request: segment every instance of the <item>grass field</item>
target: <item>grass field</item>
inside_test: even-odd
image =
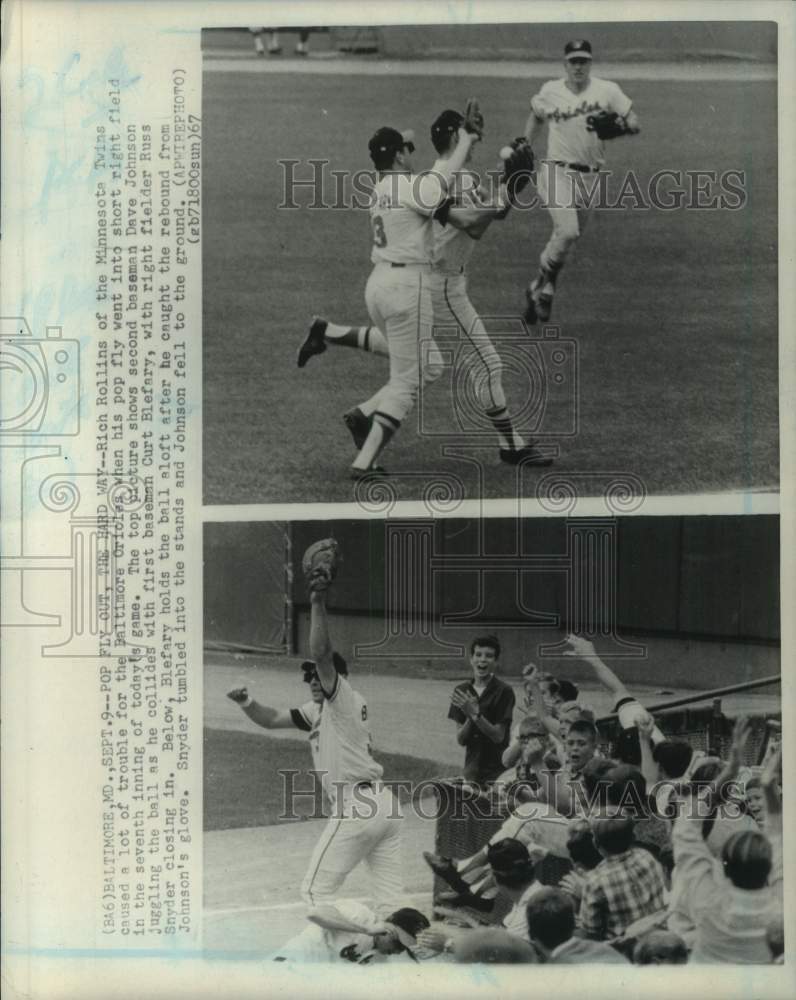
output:
[[[643,181],[659,170],[745,170],[747,205],[739,211],[632,210],[596,212],[559,284],[554,320],[577,345],[580,381],[578,434],[561,439],[556,471],[567,473],[630,472],[640,477],[650,493],[691,493],[778,487],[776,86],[775,82],[623,82],[642,119],[643,135],[611,145],[609,165],[622,173],[631,167]],[[314,311],[345,322],[365,323],[364,288],[369,270],[370,230],[363,210],[279,210],[282,173],[276,159],[329,158],[331,170],[368,168],[367,139],[381,123],[417,128],[419,164],[432,162],[426,126],[439,110],[477,91],[487,117],[489,140],[474,166],[491,167],[497,146],[523,129],[529,91],[506,80],[213,72],[204,77],[204,450],[206,503],[351,501],[354,495],[346,474],[353,450],[340,413],[369,396],[387,378],[384,360],[345,349],[330,350],[301,371],[295,367],[295,350]],[[472,301],[485,317],[519,314],[523,286],[550,229],[546,212],[520,213],[488,233],[474,255],[470,284]],[[415,498],[436,470],[459,476],[470,497],[482,488],[473,465],[441,455],[442,439],[419,437],[411,417],[384,457],[391,472],[420,475],[393,478],[401,498]],[[515,471],[499,464],[492,445],[481,452],[485,496],[514,496]],[[436,425],[443,421],[451,400],[439,385],[427,400]],[[508,379],[509,402],[520,407],[519,384]],[[528,473],[518,487],[531,494],[539,473]],[[551,426],[567,417],[552,400]]]
[[[204,748],[206,763],[204,771],[204,830],[218,830],[257,827],[292,821],[284,818],[282,782],[277,776],[283,772],[301,772],[296,777],[294,787],[298,793],[313,788],[306,771],[312,766],[306,739],[276,739],[263,735],[232,730],[205,729]],[[432,778],[456,773],[456,769],[423,758],[379,751],[372,756],[384,767],[384,780],[418,783]],[[292,813],[306,819],[312,815],[314,804],[308,795],[297,796]]]

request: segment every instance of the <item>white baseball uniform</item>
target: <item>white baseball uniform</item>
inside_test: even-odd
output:
[[[435,327],[454,326],[458,328],[463,348],[469,351],[466,359],[476,398],[485,412],[494,413],[505,410],[506,401],[502,386],[500,357],[489,337],[483,323],[470,301],[467,292],[466,268],[476,243],[468,233],[451,225],[444,226],[435,220],[433,224],[434,242],[431,292],[434,323]],[[474,206],[483,203],[478,191],[479,181],[478,175],[468,171],[460,171],[455,178],[450,193],[456,202],[468,206]],[[431,170],[442,173],[446,167],[445,161],[439,158]]]
[[[369,867],[376,905],[388,912],[398,907],[403,894],[400,852],[402,815],[399,803],[389,788],[380,781],[384,769],[370,756],[371,735],[367,717],[367,706],[345,677],[337,675],[334,689],[321,704],[310,702],[296,710],[308,732],[315,770],[320,773],[324,792],[331,805],[332,815],[315,848],[301,888],[302,897],[310,906],[333,900],[346,877],[361,860]]]
[[[307,962],[332,962],[345,960],[367,962],[375,958],[373,947],[373,935],[380,929],[382,922],[369,907],[355,900],[340,900],[333,904],[342,916],[370,931],[370,933],[326,929],[312,923],[280,948],[273,958],[281,960]]]
[[[602,111],[615,112],[625,117],[633,104],[616,83],[591,76],[587,85],[579,94],[570,90],[565,78],[548,81],[531,100],[531,108],[537,119],[547,121],[549,126],[547,158],[539,167],[537,175],[538,190],[543,205],[549,209],[553,222],[553,232],[541,255],[541,266],[552,273],[560,269],[572,245],[581,234],[585,226],[594,186],[598,181],[598,173],[604,162],[604,142],[586,128],[587,116]]]
[[[366,286],[365,299],[372,322],[385,333],[389,347],[390,381],[360,407],[364,413],[380,417],[390,426],[397,428],[413,408],[419,388],[419,342],[430,339],[433,324],[430,287],[430,277],[433,247],[432,215],[447,196],[440,177],[430,173],[413,175],[386,172],[377,182],[370,211],[373,239],[372,260],[374,267]]]

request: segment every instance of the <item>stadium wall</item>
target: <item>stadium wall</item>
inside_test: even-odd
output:
[[[415,26],[385,26],[375,29],[339,27],[312,33],[309,49],[316,54],[338,51],[346,53],[378,51],[379,56],[397,59],[492,59],[550,60],[558,58],[566,41],[574,36],[587,38],[592,42],[596,58],[604,62],[663,61],[747,60],[772,63],[777,60],[777,24],[770,22],[664,22],[651,20],[644,22],[609,22],[569,24],[446,24]],[[202,47],[206,52],[236,50],[253,52],[252,35],[244,28],[206,29],[202,34]],[[289,54],[296,36],[295,30],[285,29],[284,50]]]
[[[779,529],[776,517],[749,517],[623,518],[603,523],[616,532],[615,613],[614,622],[620,632],[763,644],[779,642]],[[556,518],[537,518],[518,522],[512,519],[438,520],[427,524],[429,554],[419,559],[425,565],[440,563],[427,579],[424,600],[435,620],[457,616],[451,631],[491,628],[520,626],[527,631],[531,620],[554,627],[579,626],[583,614],[573,610],[569,584],[585,564],[569,534],[589,523]],[[385,565],[406,569],[411,552],[386,559],[385,548],[394,544],[401,533],[423,535],[423,524],[415,520],[413,532],[394,522],[327,522],[297,522],[292,526],[294,549],[294,602],[300,607],[306,604],[299,563],[301,552],[322,532],[338,538],[346,562],[331,597],[330,608],[338,614],[367,617],[412,617],[412,603],[420,600],[418,589],[385,572]],[[494,569],[482,569],[484,559],[491,559]],[[548,568],[531,568],[542,557]],[[601,627],[612,623],[598,620]]]
[[[430,25],[422,28],[394,26],[381,28],[382,54],[394,58],[499,58],[548,60],[562,55],[565,43],[572,37],[585,38],[591,41],[596,59],[607,61],[669,61],[714,59],[740,59],[775,62],[777,55],[777,24],[769,22],[672,22],[649,21],[628,23],[610,22],[568,24]]]

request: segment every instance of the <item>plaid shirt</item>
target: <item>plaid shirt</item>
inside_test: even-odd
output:
[[[623,853],[605,858],[587,877],[580,910],[580,926],[585,936],[597,940],[621,936],[626,928],[637,919],[664,908],[664,873],[657,860],[644,848],[631,848]]]

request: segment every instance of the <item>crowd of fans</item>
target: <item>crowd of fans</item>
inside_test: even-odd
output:
[[[310,926],[296,939],[299,956],[367,963],[375,961],[584,964],[782,963],[784,959],[781,758],[778,741],[771,741],[761,763],[743,766],[752,727],[745,717],[738,718],[725,759],[665,735],[665,715],[659,725],[583,637],[568,637],[568,654],[584,660],[611,695],[620,728],[609,749],[601,743],[594,716],[572,681],[526,666],[520,703],[511,687],[495,676],[501,654],[498,639],[489,635],[475,640],[471,650],[472,681],[456,686],[449,713],[466,756],[462,785],[491,809],[472,812],[470,823],[503,821],[486,843],[464,859],[423,855],[438,879],[433,919],[408,906],[383,918],[354,900],[318,908],[309,915]],[[278,958],[292,957],[289,947]]]
[[[777,963],[783,961],[783,914],[781,756],[774,744],[761,765],[742,765],[751,730],[747,718],[738,718],[726,760],[694,749],[685,740],[669,739],[587,640],[570,635],[567,653],[584,659],[612,695],[620,728],[610,756],[601,751],[593,712],[580,701],[577,685],[528,666],[523,673],[523,700],[507,714],[502,682],[492,688],[501,648],[493,637],[478,638],[473,645],[473,659],[484,645],[491,647],[492,675],[474,666],[474,682],[458,686],[450,716],[457,722],[459,742],[468,747],[467,779],[484,793],[503,802],[508,816],[486,846],[469,857],[457,860],[426,854],[426,861],[451,892],[439,894],[443,919],[418,932],[417,947],[433,954],[449,954],[459,961],[503,962],[679,964],[690,963]],[[487,740],[500,749],[504,774],[477,773],[473,761],[494,759],[494,750],[483,745]],[[476,731],[479,715],[496,704],[486,726]]]

